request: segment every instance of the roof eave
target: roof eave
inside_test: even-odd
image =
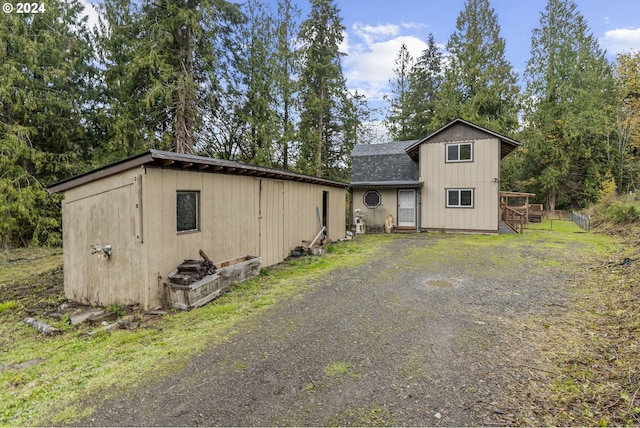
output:
[[[168,168],[184,170],[201,171],[239,175],[244,175],[293,181],[344,188],[348,188],[349,184],[319,177],[311,176],[288,171],[245,164],[237,162],[219,159],[155,150],[149,150],[148,152],[105,166],[96,170],[55,183],[47,189],[50,194],[62,192],[96,180],[108,177],[115,174],[141,166],[146,166],[158,168]]]

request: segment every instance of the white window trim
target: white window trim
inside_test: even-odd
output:
[[[474,143],[470,142],[462,142],[460,143],[451,143],[445,145],[445,159],[447,163],[469,162],[473,162]],[[466,145],[470,145],[470,159],[460,159],[460,147]],[[458,159],[449,159],[449,147],[456,146],[458,147]]]
[[[446,201],[446,208],[474,208],[475,196],[475,189],[471,188],[448,188],[445,193]],[[461,194],[464,191],[471,191],[471,205],[462,205],[461,202],[462,201]],[[458,201],[459,201],[458,205],[453,205],[449,204],[449,192],[458,192]]]

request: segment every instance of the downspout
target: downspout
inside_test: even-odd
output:
[[[420,231],[420,221],[421,201],[421,195],[420,188],[419,188],[417,189],[416,190],[416,232],[419,233]]]
[[[352,226],[355,228],[353,208],[353,188],[350,186],[348,190],[349,200],[349,212],[348,217],[349,223],[348,227],[351,232]]]

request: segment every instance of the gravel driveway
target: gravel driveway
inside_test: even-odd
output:
[[[369,261],[356,267],[331,271],[303,294],[277,304],[247,321],[227,343],[209,349],[194,359],[184,371],[145,386],[127,396],[105,402],[85,425],[112,426],[269,426],[378,425],[447,426],[509,424],[516,420],[505,399],[516,393],[519,384],[531,378],[535,355],[522,331],[521,322],[531,316],[544,317],[562,309],[566,296],[560,284],[566,279],[566,271],[557,260],[563,250],[550,250],[535,245],[513,244],[520,236],[482,237],[474,240],[468,236],[424,234],[389,239]],[[511,242],[506,252],[501,243]]]

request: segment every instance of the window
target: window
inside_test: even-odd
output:
[[[377,191],[373,190],[370,190],[364,193],[364,205],[368,208],[374,208],[378,207],[381,203],[381,196]]]
[[[446,144],[446,162],[469,162],[473,160],[473,147],[472,143],[458,143],[454,144]]]
[[[474,189],[447,189],[447,197],[446,206],[450,208],[473,208],[474,199],[473,197]]]
[[[199,198],[200,192],[196,191],[177,191],[177,232],[195,231],[199,230]]]

